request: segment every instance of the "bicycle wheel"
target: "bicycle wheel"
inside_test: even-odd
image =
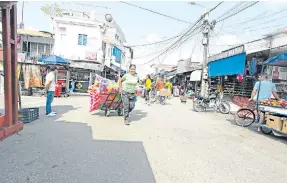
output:
[[[204,107],[201,105],[202,101],[201,100],[197,100],[193,102],[193,107],[194,111],[199,112],[203,112],[204,111]]]
[[[220,112],[223,114],[228,114],[230,111],[230,107],[231,109],[230,104],[226,101],[222,101],[219,105],[218,107]]]
[[[239,110],[238,110],[234,117],[236,122],[239,126],[245,127],[250,126],[253,122],[254,124],[255,118],[255,113],[250,109],[243,108]]]

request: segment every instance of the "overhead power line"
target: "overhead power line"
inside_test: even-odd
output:
[[[137,47],[148,46],[156,44],[158,44],[169,41],[178,37],[180,36],[178,35],[179,36],[174,36],[167,39],[165,39],[160,41],[144,44],[132,45],[128,47]]]
[[[160,15],[174,20],[185,23],[190,24],[191,24],[193,23],[183,20],[167,15],[157,12],[153,10],[152,10],[139,6],[126,2],[122,1],[118,1],[124,4],[128,4],[127,5],[135,7],[143,10],[148,11],[152,13]]]
[[[250,22],[251,22],[263,19],[264,18],[272,17],[277,14],[281,13],[285,11],[287,11],[287,9],[284,9],[273,13],[269,15],[261,16],[256,16],[258,17],[247,21],[240,22],[236,25],[227,26],[226,28],[233,28],[242,26],[244,23],[244,25]],[[260,24],[268,23],[269,22],[273,22],[275,20],[280,19],[285,17],[286,16],[283,16],[279,17],[275,19],[271,20],[267,22],[261,22]],[[266,12],[262,13],[265,14],[266,14]]]
[[[255,1],[257,2],[254,2],[247,6],[241,9],[235,13],[232,14],[228,16],[217,21],[218,22],[224,21],[225,20],[231,17],[236,15],[241,12],[253,6],[259,2],[260,1]]]
[[[238,8],[243,4],[246,2],[242,1],[241,1],[235,5],[220,16],[216,18],[219,19],[229,14],[234,10]]]
[[[181,44],[188,40],[189,39],[187,39],[180,43],[180,42],[186,35],[190,34],[201,27],[202,27],[202,23],[200,26],[196,27],[196,25],[202,20],[204,16],[203,15],[192,25],[191,25],[189,29],[178,39],[172,44],[164,51],[160,54],[154,58],[150,60],[149,61],[144,63],[143,65],[147,64],[157,59],[161,56],[166,53],[170,50],[176,48],[173,46],[177,46],[179,42],[179,44]],[[204,15],[213,11],[214,10],[223,3],[223,1],[219,3],[215,6],[215,7],[211,9],[207,12]],[[192,31],[192,30],[195,26],[196,28]]]
[[[172,40],[181,36],[182,34],[179,35],[171,37],[170,38],[155,42],[151,43],[144,44],[132,45],[129,47],[137,47],[148,46],[161,43],[166,42]],[[215,9],[220,5],[224,2],[223,1],[219,3],[219,4],[209,11],[210,12],[211,12]],[[127,4],[126,2],[122,2],[122,3],[126,3]]]
[[[161,56],[167,52],[171,49],[182,40],[182,38],[188,34],[202,19],[202,16],[195,24],[188,29],[188,31],[187,31],[178,39],[165,50],[157,56],[156,57],[152,59],[147,62],[146,61],[143,65],[147,64],[157,59]]]

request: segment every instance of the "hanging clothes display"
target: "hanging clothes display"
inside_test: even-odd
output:
[[[249,73],[252,77],[253,76],[257,73],[257,61],[254,57],[250,62],[249,69]]]
[[[239,83],[240,81],[240,84],[243,80],[243,74],[239,74],[241,75],[237,75],[237,79]]]
[[[24,79],[24,88],[38,87],[42,87],[42,79],[41,75],[40,66],[34,65],[23,65],[22,67]]]

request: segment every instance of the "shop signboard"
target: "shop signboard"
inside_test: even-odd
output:
[[[287,68],[281,67],[273,67],[273,70],[272,79],[286,80],[287,78]]]
[[[236,47],[222,52],[218,54],[208,57],[208,62],[214,61],[226,58],[240,54],[245,52],[244,47],[244,45],[243,45]]]
[[[91,61],[97,61],[97,53],[93,52],[86,52],[85,55],[85,59]]]
[[[103,38],[103,41],[109,44],[115,44],[115,38],[116,30],[117,29],[113,28],[114,29],[110,28],[106,30]]]

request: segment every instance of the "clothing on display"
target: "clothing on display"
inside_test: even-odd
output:
[[[40,66],[34,65],[23,65],[22,67],[24,79],[24,88],[38,87],[42,87],[43,86],[42,82],[42,78],[40,68]]]

